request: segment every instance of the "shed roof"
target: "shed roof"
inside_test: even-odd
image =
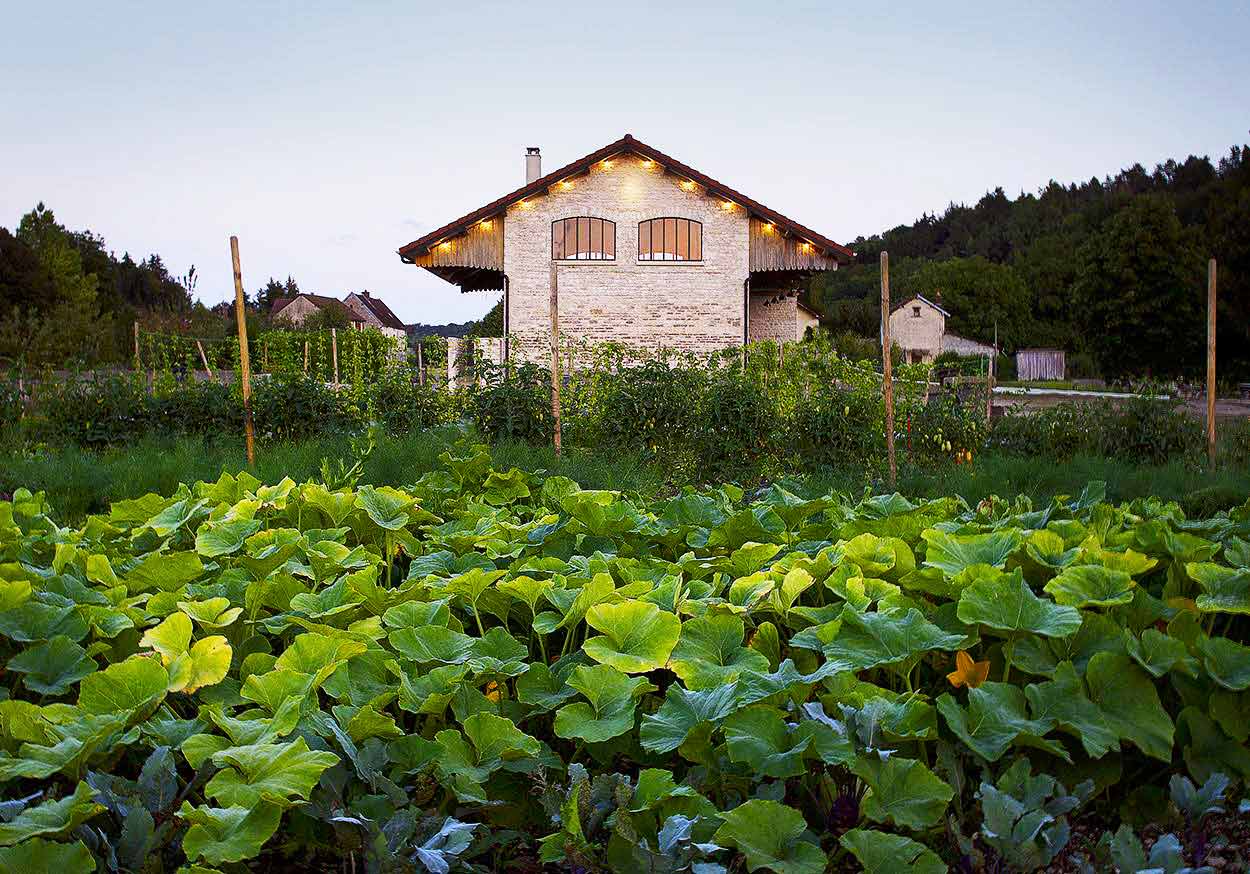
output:
[[[921,295],[915,295],[905,301],[895,308],[892,312],[897,312],[910,304],[914,301],[920,301],[941,313],[945,316],[951,317],[950,313],[938,304]]]
[[[405,330],[406,326],[393,312],[383,300],[370,295],[368,291],[359,292],[358,297],[383,326],[401,330]]]
[[[623,153],[634,153],[654,161],[671,172],[695,182],[710,194],[737,203],[749,212],[778,226],[822,249],[843,263],[849,263],[853,255],[851,250],[646,144],[627,133],[622,138],[535,180],[401,247],[397,252],[405,262],[449,237],[462,233],[473,225],[505,211],[508,207],[529,197],[544,193],[550,187],[564,178],[584,172],[597,163]]]

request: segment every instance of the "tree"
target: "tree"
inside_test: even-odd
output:
[[[503,302],[501,298],[478,322],[474,323],[468,334],[471,337],[503,337]]]
[[[1107,375],[1196,373],[1204,369],[1205,327],[1202,259],[1195,248],[1192,235],[1183,228],[1168,195],[1141,195],[1117,213],[1078,249],[1074,294],[1082,312],[1092,354]]]
[[[993,342],[996,326],[999,338],[1005,338],[1015,346],[1027,343],[1030,330],[1030,296],[1027,288],[1011,265],[994,263],[981,256],[926,263],[906,286],[907,290],[936,301],[951,314],[946,326],[951,333],[985,342]]]

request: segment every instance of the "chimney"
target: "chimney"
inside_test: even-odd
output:
[[[541,157],[540,148],[536,146],[532,146],[526,148],[526,184],[531,183],[542,176],[541,167]]]

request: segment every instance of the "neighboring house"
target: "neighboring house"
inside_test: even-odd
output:
[[[905,354],[907,361],[913,363],[930,362],[943,352],[954,352],[959,355],[992,357],[995,351],[993,346],[947,332],[945,323],[950,314],[938,304],[920,295],[916,295],[893,310],[890,316],[890,335],[892,345],[898,346]]]
[[[820,321],[820,315],[814,310],[800,302],[798,302],[796,310],[796,330],[798,339],[803,339],[806,335],[809,328],[815,333],[819,329]]]
[[[307,318],[317,312],[337,312],[353,329],[374,328],[388,335],[401,338],[406,338],[405,327],[384,302],[366,292],[351,293],[343,300],[321,295],[302,293],[295,296],[275,299],[271,309],[271,316],[288,321],[297,326],[303,325]]]
[[[527,149],[525,185],[398,249],[401,260],[424,268],[465,291],[503,291],[505,337],[514,337],[536,356],[549,343],[552,270],[557,270],[560,331],[570,339],[620,342],[638,348],[670,347],[705,353],[759,339],[799,339],[798,293],[813,274],[850,262],[850,250],[628,135],[549,174],[542,174],[538,148]]]
[[[360,293],[351,293],[342,301],[362,318],[364,326],[375,328],[387,335],[402,338],[407,338],[405,325],[381,299],[371,296],[367,290]]]

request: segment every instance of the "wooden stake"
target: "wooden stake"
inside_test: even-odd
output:
[[[134,357],[136,370],[141,370],[140,345],[139,335],[140,331],[139,323],[136,319],[133,326],[134,344]]]
[[[1209,463],[1214,465],[1216,457],[1216,427],[1215,416],[1216,394],[1216,320],[1217,298],[1217,266],[1215,258],[1210,258],[1208,265],[1208,286],[1207,351],[1207,438]]]
[[[303,371],[306,376],[307,375],[309,366],[310,344],[309,340],[305,340],[304,345]]]
[[[897,475],[896,466],[894,434],[894,415],[891,344],[889,329],[890,305],[888,252],[882,251],[880,255],[881,289],[881,335],[883,362],[883,385],[885,429],[889,468],[889,484],[891,489],[895,488]]]
[[[212,369],[208,362],[205,351],[200,340],[196,339],[196,345],[204,368],[211,380],[216,380]]]
[[[552,396],[552,404],[554,448],[557,458],[561,455],[561,441],[562,437],[561,426],[559,338],[558,289],[557,264],[553,261],[550,268],[550,300],[549,305],[551,329],[550,345]]]
[[[230,239],[230,244],[234,278],[236,319],[240,348],[241,387],[243,404],[246,450],[249,467],[253,467],[255,462],[254,449],[254,433],[251,406],[250,369],[250,355],[248,345],[243,286],[237,237],[232,235]]]
[[[331,328],[332,351],[333,371],[334,383],[336,390],[339,383],[339,371],[337,351],[337,339],[336,328]]]
[[[423,356],[423,340],[418,340],[416,350],[417,356],[418,381],[420,386],[425,386],[425,368]]]

